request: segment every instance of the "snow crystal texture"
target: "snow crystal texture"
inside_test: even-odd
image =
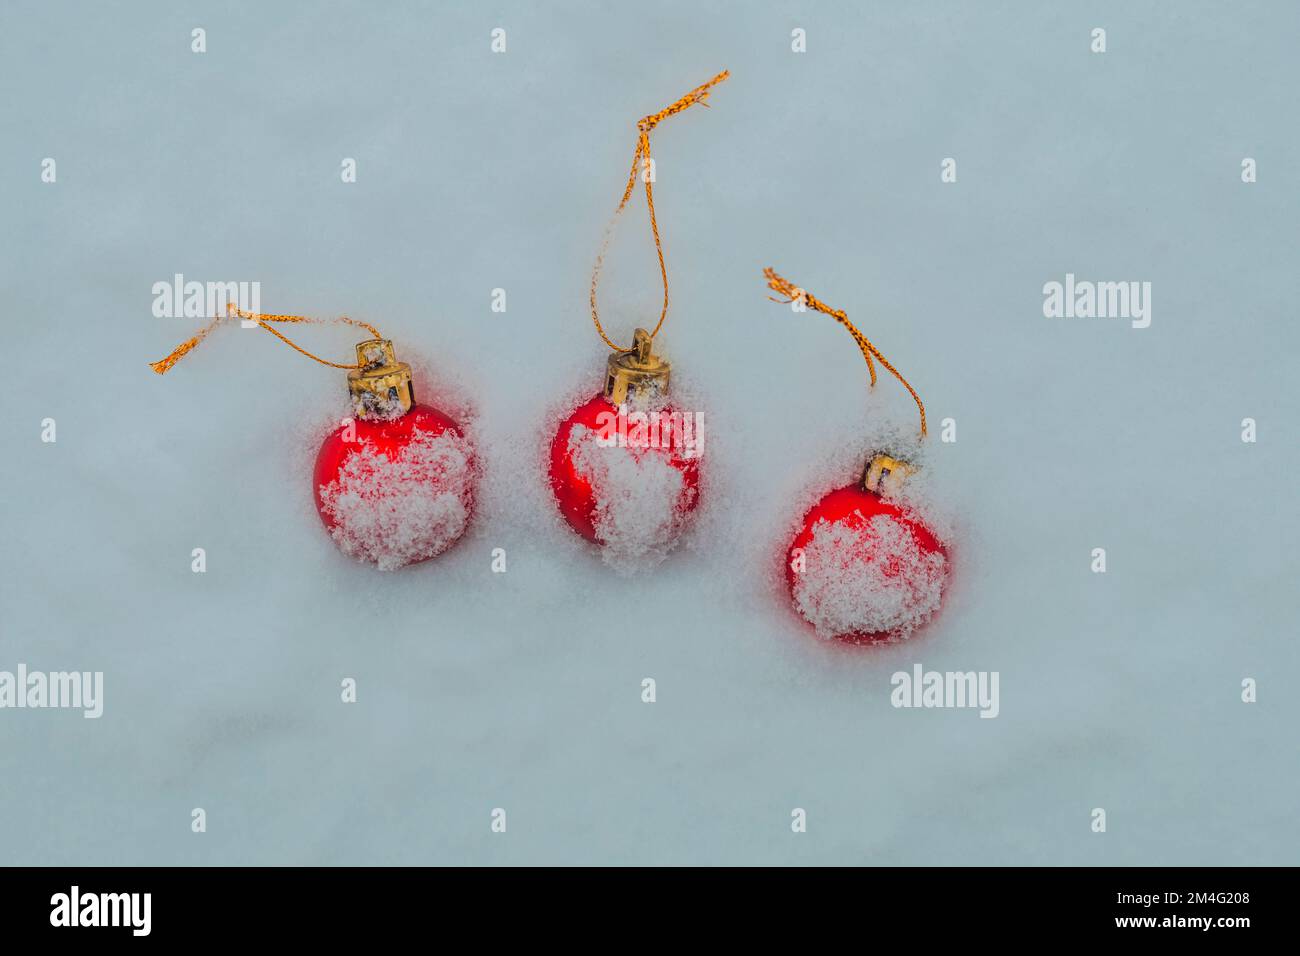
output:
[[[321,488],[322,507],[335,523],[330,532],[342,550],[351,556],[374,563],[381,570],[391,570],[438,555],[452,545],[464,531],[471,513],[473,480],[472,453],[468,440],[448,430],[438,435],[416,431],[393,459],[364,445],[346,459],[336,479]]]
[[[685,478],[662,451],[601,444],[598,431],[576,424],[570,431],[569,450],[577,472],[591,483],[596,503],[594,523],[605,560],[618,569],[628,571],[642,570],[661,562],[690,518],[688,508],[695,495],[693,491],[684,494]]]
[[[798,609],[822,636],[890,632],[893,639],[903,639],[937,611],[948,570],[944,553],[922,549],[909,528],[890,515],[878,514],[865,520],[856,512],[857,520],[817,521],[804,554],[806,569],[795,577],[794,596]]]

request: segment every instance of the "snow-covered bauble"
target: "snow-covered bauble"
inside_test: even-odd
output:
[[[651,337],[645,329],[636,329],[633,350],[610,355],[604,390],[574,410],[560,425],[552,441],[549,459],[550,483],[563,518],[577,534],[603,547],[614,566],[633,568],[664,556],[687,526],[700,500],[700,474],[703,446],[703,419],[699,414],[677,410],[668,401],[670,365],[651,352]]]
[[[473,449],[459,424],[440,410],[415,403],[409,365],[396,361],[391,341],[377,339],[357,344],[358,367],[347,375],[355,416],[326,437],[316,459],[313,480],[315,502],[323,522],[338,546],[346,553],[386,571],[429,559],[449,549],[463,535],[473,513],[475,462]]]
[[[600,337],[612,350],[602,391],[573,410],[560,425],[550,447],[549,481],[561,514],[574,532],[601,546],[607,562],[621,570],[637,570],[661,560],[679,538],[699,504],[703,421],[698,413],[682,413],[669,403],[670,365],[651,349],[666,320],[669,306],[668,276],[654,201],[655,166],[650,149],[650,134],[662,120],[706,101],[712,89],[730,76],[725,70],[663,109],[639,119],[631,169],[613,221],[625,210],[639,183],[643,186],[663,289],[662,304],[654,330],[636,329],[631,349],[615,344],[602,326],[597,305],[597,287],[613,220],[597,255],[590,286],[591,318]]]
[[[786,555],[787,582],[795,609],[820,635],[852,643],[877,643],[904,639],[938,613],[949,574],[949,552],[920,515],[896,498],[912,468],[894,457],[876,455],[872,459],[861,482],[826,493],[808,512]]]
[[[164,375],[223,321],[237,317],[266,330],[308,358],[327,366],[346,370],[353,415],[325,438],[316,459],[312,481],[315,504],[329,534],[345,553],[387,571],[432,558],[446,551],[462,536],[473,514],[476,469],[473,449],[461,425],[437,409],[415,403],[410,365],[397,361],[392,343],[367,323],[345,317],[325,321],[299,315],[265,314],[245,311],[233,306],[151,368]],[[322,359],[291,341],[272,324],[336,322],[365,329],[374,337],[356,345],[356,364],[339,364]]]
[[[950,574],[949,550],[904,495],[906,480],[916,469],[898,456],[872,455],[858,483],[828,492],[807,513],[786,553],[786,578],[794,608],[822,636],[856,644],[898,641],[910,636],[938,612]],[[801,312],[810,310],[833,317],[852,335],[868,366],[872,386],[876,385],[876,361],[897,378],[914,398],[920,415],[920,438],[926,435],[925,407],[915,389],[847,317],[768,268],[763,271],[770,288]]]

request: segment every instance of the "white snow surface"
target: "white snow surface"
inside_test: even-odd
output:
[[[790,54],[788,11],[774,4],[534,5],[502,0],[510,53],[491,55],[482,9],[470,4],[356,6],[346,21],[290,5],[208,5],[208,54],[189,53],[187,21],[165,4],[21,4],[0,29],[0,129],[18,131],[0,161],[8,402],[0,419],[0,670],[103,671],[104,714],[0,709],[0,858],[14,865],[213,864],[1295,864],[1300,861],[1296,577],[1300,324],[1293,319],[1300,197],[1284,170],[1299,148],[1295,4],[1208,5],[1179,17],[1154,4],[1115,4],[1105,15],[1112,52],[1087,53],[1087,27],[1049,4],[810,5],[808,54]],[[694,523],[656,568],[624,578],[562,522],[546,479],[545,452],[565,414],[601,389],[608,350],[593,331],[586,297],[591,260],[626,178],[638,120],[726,67],[732,79],[652,133],[672,306],[655,348],[673,363],[672,405],[707,412],[706,486]],[[349,411],[344,373],[311,363],[260,329],[220,328],[162,378],[148,368],[203,322],[151,315],[152,285],[180,273],[197,281],[260,280],[263,310],[371,321],[415,370],[416,396],[462,424],[483,469],[473,518],[459,546],[392,574],[344,555],[323,529],[312,499],[312,464],[321,440]],[[856,479],[874,449],[916,458],[915,507],[950,549],[950,584],[938,615],[906,641],[879,648],[819,640],[790,604],[784,554],[811,503]],[[619,344],[657,321],[663,293],[640,195],[617,227],[600,290],[601,319]],[[1065,276],[1153,282],[1153,324],[1043,317],[1041,287]],[[861,354],[833,319],[769,302],[760,269],[768,264],[850,316],[925,399],[932,434],[918,445],[916,407],[889,374],[869,390]],[[925,670],[999,672],[1000,714],[891,707],[892,674]],[[286,330],[313,353],[347,363],[363,331],[313,326]],[[1258,148],[1260,182],[1242,184],[1238,163]],[[958,159],[959,182],[939,181],[944,156]],[[339,181],[343,156],[358,159],[357,183]],[[39,181],[44,155],[57,159],[58,183]],[[1090,831],[1092,808],[1107,809],[1108,833]],[[508,833],[490,833],[494,807],[508,811]],[[1245,416],[1258,420],[1258,443],[1240,441]],[[193,807],[207,810],[207,833],[190,832]],[[790,832],[794,807],[807,810],[807,833]]]
[[[947,572],[947,562],[942,552],[921,549],[910,529],[891,515],[877,514],[863,521],[859,512],[857,520],[819,521],[813,526],[812,536],[804,550],[805,570],[795,576],[794,597],[799,610],[822,637],[861,633],[890,633],[893,640],[905,639],[938,610]]]
[[[448,430],[438,435],[417,431],[394,459],[365,445],[345,460],[336,479],[321,487],[322,506],[335,523],[330,534],[347,555],[374,563],[381,570],[392,570],[441,554],[459,538],[468,523],[472,508],[474,473],[472,449],[467,439]]]

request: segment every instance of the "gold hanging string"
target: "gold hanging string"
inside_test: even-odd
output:
[[[845,312],[832,308],[809,293],[786,280],[769,267],[763,270],[771,289],[786,298],[779,299],[768,296],[771,301],[783,303],[802,301],[807,307],[832,317],[847,329],[854,339],[866,361],[870,374],[871,387],[875,386],[877,379],[873,358],[898,379],[910,393],[917,405],[920,415],[920,431],[923,438],[927,433],[926,414],[922,401],[914,388],[883,355],[849,320]]]
[[[180,345],[164,359],[150,364],[151,368],[160,375],[164,374],[182,358],[201,343],[222,321],[233,316],[254,321],[260,326],[303,355],[323,365],[339,369],[350,370],[362,368],[360,364],[344,364],[331,362],[315,355],[295,343],[268,323],[345,324],[365,329],[377,340],[383,336],[370,324],[344,316],[333,319],[317,319],[300,315],[265,314],[248,312],[237,308],[234,304],[228,303],[226,316],[219,316],[189,339]]]
[[[650,172],[651,159],[649,133],[663,120],[697,104],[708,107],[706,100],[713,87],[729,77],[729,71],[724,70],[708,82],[692,90],[667,107],[640,120],[638,124],[639,133],[628,181],[615,213],[605,231],[594,267],[590,289],[591,318],[603,341],[614,351],[627,351],[614,343],[605,332],[598,317],[597,300],[597,286],[614,225],[620,213],[624,211],[633,193],[639,169],[643,171],[643,180],[650,223],[657,254],[663,289],[663,300],[660,317],[651,335],[651,340],[657,335],[665,320],[669,302],[667,274],[659,228],[657,223]]]

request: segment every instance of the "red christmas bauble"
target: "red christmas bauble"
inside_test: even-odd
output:
[[[688,522],[699,502],[700,436],[697,425],[666,404],[643,410],[615,405],[602,393],[578,407],[560,426],[550,448],[550,481],[560,511],[567,523],[581,536],[629,558],[666,552]]]
[[[949,573],[949,551],[915,512],[856,484],[827,493],[807,514],[787,553],[786,577],[795,609],[820,635],[855,644],[888,642],[904,639],[938,612]]]
[[[388,570],[435,557],[450,548],[464,533],[473,513],[475,460],[472,447],[457,422],[438,410],[418,404],[396,418],[361,418],[344,424],[325,439],[316,458],[313,483],[316,506],[328,531],[344,553]]]

